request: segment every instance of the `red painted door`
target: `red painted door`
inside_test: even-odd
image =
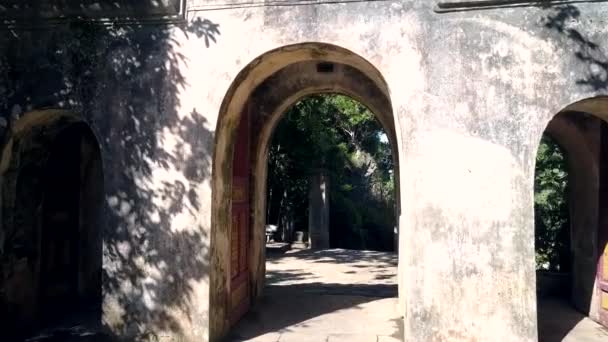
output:
[[[608,208],[608,125],[602,121],[601,130],[601,145],[600,166],[600,192],[599,197],[600,203],[600,223],[598,227],[598,235],[599,257],[597,273],[597,278],[599,301],[599,318],[602,325],[608,327],[608,216],[606,212]]]
[[[237,322],[248,309],[250,304],[249,248],[250,236],[250,198],[249,194],[250,184],[250,128],[249,111],[247,107],[242,114],[238,129],[233,159],[232,218],[230,234],[230,263],[228,279],[229,288],[228,305],[229,320],[231,325]]]
[[[598,281],[600,294],[600,310],[599,308],[600,316],[600,321],[604,326],[608,327],[608,245],[605,240],[603,243],[604,248],[603,252],[600,257],[598,277]]]

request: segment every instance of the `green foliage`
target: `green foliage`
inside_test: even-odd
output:
[[[569,208],[567,199],[568,193],[568,176],[566,159],[558,144],[547,136],[543,136],[537,154],[535,177],[535,236],[537,268],[554,271],[569,271],[570,267],[569,254]]]
[[[308,183],[309,175],[322,169],[329,173],[331,181],[330,194],[330,235],[332,246],[350,248],[391,249],[394,221],[394,186],[392,154],[385,133],[373,114],[366,107],[350,98],[342,95],[314,95],[301,100],[288,110],[275,132],[269,154],[268,203],[268,222],[277,224],[285,216],[293,216],[298,230],[307,229]]]

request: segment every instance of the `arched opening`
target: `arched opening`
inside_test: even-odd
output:
[[[384,131],[371,112],[361,104],[346,96],[328,93],[308,96],[301,99],[288,109],[274,131],[268,162],[266,223],[275,233],[266,230],[266,273],[264,295],[260,303],[235,326],[230,335],[236,340],[263,339],[281,334],[282,339],[289,340],[303,335],[312,340],[330,340],[338,337],[375,340],[378,336],[389,337],[399,331],[396,323],[400,318],[397,308],[397,256],[394,252],[395,233],[394,180],[390,175],[392,168],[391,150]],[[382,193],[386,185],[390,194]]]
[[[337,93],[346,95],[362,103],[374,113],[381,124],[393,149],[397,216],[399,205],[397,134],[396,124],[386,85],[379,73],[370,63],[350,51],[332,45],[311,43],[285,47],[269,52],[250,64],[237,78],[230,89],[223,103],[216,132],[216,148],[214,156],[213,205],[211,248],[212,262],[211,282],[210,333],[212,340],[226,335],[229,330],[261,295],[264,285],[266,252],[265,248],[266,198],[268,155],[273,133],[287,109],[303,98],[312,94]]]
[[[46,311],[58,312],[57,308],[71,311],[87,304],[99,306],[101,298],[101,243],[99,227],[96,227],[91,215],[95,215],[102,200],[101,191],[100,157],[96,141],[89,128],[83,123],[75,123],[60,131],[51,146],[42,181],[41,234],[42,247],[41,256],[41,303]]]
[[[392,151],[386,133],[371,111],[362,104],[345,95],[325,93],[304,97],[288,109],[274,131],[268,157],[266,227],[267,241],[274,242],[273,249],[292,247],[316,249],[347,249],[351,250],[396,251],[394,228],[396,224]]]
[[[605,121],[608,107],[605,99],[597,98],[579,102],[567,108],[555,116],[547,125],[537,153],[535,180],[535,204],[537,291],[539,341],[561,341],[565,338],[578,340],[586,338],[590,341],[600,341],[608,338],[608,330],[602,327],[608,326],[608,270],[603,266],[608,264],[605,253],[608,241],[605,208],[608,204],[607,190],[608,182],[608,127]]]
[[[13,127],[13,133],[4,151],[2,163],[2,217],[4,241],[2,258],[8,275],[1,284],[4,294],[2,309],[8,320],[15,320],[15,335],[30,334],[36,330],[77,324],[83,324],[92,329],[97,329],[101,322],[101,289],[102,243],[99,222],[103,199],[103,178],[100,151],[96,138],[88,126],[70,114],[53,111],[29,113]]]

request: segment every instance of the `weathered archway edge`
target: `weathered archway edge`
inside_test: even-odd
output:
[[[601,222],[601,201],[596,195],[602,191],[600,187],[602,156],[602,133],[598,126],[591,123],[608,122],[608,96],[600,95],[582,99],[565,106],[560,110],[553,113],[543,125],[543,130],[537,137],[535,149],[537,154],[543,134],[549,135],[560,146],[565,153],[569,176],[570,232],[573,253],[571,260],[573,264],[571,284],[572,288],[569,298],[570,303],[579,311],[583,313],[592,320],[600,323],[599,310],[600,302],[597,279],[597,269],[592,275],[587,272],[596,268],[599,263],[600,254],[597,224],[587,228],[589,222]],[[580,249],[581,246],[591,247],[591,250]],[[589,122],[584,115],[595,120]]]
[[[15,122],[8,126],[0,152],[0,188],[7,186],[6,181],[7,173],[14,161],[13,150],[15,142],[25,138],[35,129],[39,127],[52,127],[56,130],[59,131],[73,124],[84,124],[88,132],[94,140],[101,156],[101,171],[105,176],[105,168],[102,150],[101,140],[93,125],[76,112],[64,109],[48,108],[29,111],[21,115]],[[0,198],[0,206],[3,205],[5,198]],[[0,225],[3,219],[3,213],[0,212]],[[0,229],[5,228],[1,225]]]
[[[17,203],[19,184],[23,171],[23,165],[33,166],[42,173],[53,152],[48,143],[54,141],[67,130],[76,129],[81,132],[83,141],[87,140],[88,158],[82,159],[82,144],[80,154],[80,196],[91,194],[89,185],[93,182],[98,195],[102,196],[105,192],[105,164],[102,157],[102,149],[99,137],[92,124],[76,111],[58,108],[43,108],[28,111],[15,118],[6,128],[3,138],[0,161],[0,187],[1,191],[0,202],[0,235],[4,235],[7,229],[15,228],[22,229],[14,221],[15,210]],[[76,290],[78,296],[93,296],[98,310],[102,306],[103,286],[101,282],[103,239],[103,220],[105,208],[103,197],[79,206],[79,231],[82,235],[77,243],[80,249],[77,268],[78,285]],[[42,307],[39,296],[40,288],[40,270],[36,270],[26,276],[27,282],[19,285],[17,290],[33,296],[33,300],[25,304],[19,302],[22,306],[12,319],[23,319],[19,322],[9,323],[7,334],[28,331],[39,318],[39,311]],[[29,240],[29,243],[36,245],[37,253],[41,253],[41,227],[37,226],[34,240]],[[1,236],[0,240],[3,244],[10,243]],[[19,317],[24,312],[28,312],[27,317]],[[30,143],[37,140],[38,148]],[[30,157],[33,151],[35,158]],[[100,319],[97,324],[103,324]],[[0,285],[6,286],[9,282]],[[4,252],[4,246],[0,246]]]
[[[67,125],[79,123],[85,124],[88,129],[93,136],[100,150],[102,149],[101,139],[94,126],[84,117],[73,111],[65,109],[48,108],[29,111],[21,115],[15,122],[8,126],[0,153],[1,157],[0,164],[0,177],[6,171],[6,167],[5,163],[9,161],[12,156],[10,150],[15,140],[21,139],[36,127],[45,126],[61,125],[63,123]]]
[[[349,50],[331,44],[310,42],[285,46],[270,51],[257,58],[247,65],[236,77],[229,88],[220,107],[215,135],[212,177],[212,209],[210,245],[209,340],[214,341],[222,337],[227,331],[226,314],[225,310],[227,289],[225,281],[228,270],[229,250],[230,205],[231,181],[229,176],[233,170],[231,164],[236,130],[241,112],[249,98],[258,85],[282,68],[295,63],[309,61],[321,61],[337,63],[351,66],[366,75],[389,100],[390,96],[388,85],[377,68],[364,58]],[[395,116],[394,124],[398,142],[400,129]],[[393,148],[399,150],[399,142]]]
[[[349,66],[335,63],[335,71],[328,74],[321,74],[316,71],[316,62],[303,62],[290,65],[280,70],[260,86],[261,91],[256,91],[252,96],[250,110],[262,121],[258,123],[256,137],[252,143],[253,167],[252,177],[253,191],[252,199],[253,215],[251,261],[250,265],[252,284],[252,293],[254,298],[260,294],[264,285],[264,230],[266,207],[268,152],[275,129],[288,109],[302,99],[313,94],[325,94],[329,93],[345,95],[366,106],[380,123],[388,138],[395,167],[395,219],[397,221],[400,209],[399,166],[398,146],[395,129],[395,120],[390,100],[385,96],[367,76]]]
[[[559,128],[570,130],[571,127],[567,127],[560,118],[560,116],[568,115],[568,113],[583,113],[591,115],[608,123],[608,95],[601,94],[577,99],[572,102],[566,103],[550,108],[545,118],[541,120],[539,125],[532,132],[530,143],[534,158],[536,157],[543,135],[546,133],[555,138],[559,145],[568,152],[575,149],[574,144],[570,142],[559,132]],[[529,180],[531,198],[534,198],[534,177],[536,165],[535,159],[531,159],[533,161],[527,164],[527,171],[531,176]],[[533,205],[531,209],[533,215]],[[534,224],[532,221],[532,230]]]
[[[591,96],[580,97],[571,101],[566,101],[562,102],[558,105],[549,107],[543,120],[540,120],[540,124],[537,131],[534,136],[534,151],[536,151],[540,145],[543,133],[545,132],[553,119],[558,116],[570,112],[578,112],[590,114],[608,122],[608,93],[606,94],[595,94]]]

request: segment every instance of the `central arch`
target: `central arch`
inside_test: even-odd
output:
[[[213,170],[213,196],[211,238],[210,307],[210,340],[217,340],[227,333],[231,325],[261,293],[264,285],[265,265],[264,234],[266,191],[267,161],[269,147],[274,130],[287,109],[306,96],[322,93],[337,93],[349,96],[368,107],[376,116],[387,134],[395,163],[396,215],[399,216],[399,170],[397,130],[397,121],[393,114],[388,87],[381,74],[370,62],[350,51],[333,45],[318,43],[305,43],[278,48],[260,56],[239,73],[225,97],[220,110],[216,134]],[[251,244],[243,244],[238,225],[247,225],[243,228],[245,239]],[[243,219],[234,213],[243,210],[250,213]],[[244,278],[245,286],[240,286]]]

